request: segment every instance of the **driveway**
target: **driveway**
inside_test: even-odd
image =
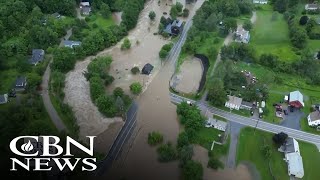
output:
[[[228,156],[227,160],[226,165],[228,168],[235,168],[236,166],[236,162],[237,148],[239,137],[240,132],[243,126],[243,125],[233,122],[229,121],[230,133],[230,143]]]
[[[301,111],[297,109],[294,109],[294,112],[292,112],[288,111],[288,115],[285,115],[283,121],[279,124],[285,127],[291,128],[294,129],[299,130],[301,129],[300,124],[300,120],[303,120],[304,113]]]

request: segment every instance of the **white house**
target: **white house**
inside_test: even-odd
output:
[[[249,31],[247,31],[240,26],[237,29],[236,33],[235,34],[235,41],[238,42],[243,43],[247,43],[245,44],[249,43],[250,40],[250,36]]]
[[[311,113],[310,113],[307,118],[308,122],[308,125],[311,126],[319,126],[320,124],[320,111],[315,111]]]
[[[305,10],[314,11],[319,9],[319,5],[317,3],[314,3],[310,4],[306,4],[305,6]]]
[[[268,2],[268,0],[253,0],[253,3],[256,4],[267,4]]]
[[[206,127],[212,127],[221,131],[225,132],[227,128],[227,123],[223,121],[218,120],[211,118],[209,118],[206,123]]]
[[[297,141],[293,138],[288,138],[285,144],[280,147],[279,150],[280,152],[284,152],[285,154],[285,158],[283,159],[287,162],[288,166],[288,174],[289,176],[293,176],[297,178],[303,178],[304,175],[304,171],[302,158],[300,154],[299,145]]]
[[[228,95],[228,100],[225,104],[225,107],[232,109],[234,109],[239,110],[241,106],[242,100],[242,98],[240,98],[233,96]]]

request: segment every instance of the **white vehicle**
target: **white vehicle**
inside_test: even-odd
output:
[[[191,106],[193,105],[191,101],[187,101],[187,104]]]

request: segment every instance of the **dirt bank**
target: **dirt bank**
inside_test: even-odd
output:
[[[207,168],[208,158],[208,150],[198,145],[194,145],[194,153],[193,160],[200,162],[202,164],[204,171],[203,179],[206,180],[214,179],[217,180],[235,180],[233,179],[242,180],[248,180],[252,179],[249,170],[246,166],[246,165],[241,164],[235,169],[236,170],[227,168],[223,170],[214,170],[210,168]]]
[[[173,77],[171,80],[171,87],[175,89],[175,90],[179,92],[188,94],[197,93],[201,79],[202,75],[203,69],[201,62],[198,58],[192,57],[188,57],[183,63],[180,68],[179,72],[175,75]]]

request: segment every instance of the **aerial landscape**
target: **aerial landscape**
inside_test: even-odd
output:
[[[293,179],[320,180],[320,2],[311,0],[58,0],[0,0],[0,102],[1,168],[5,175],[16,177],[20,176],[38,179],[164,179],[207,180],[211,179],[226,180],[252,180]],[[24,141],[17,142],[14,149],[12,144],[17,137],[23,137]],[[90,158],[94,159],[93,170],[88,170]],[[30,159],[28,154],[35,151],[39,154]],[[65,165],[54,164],[60,157]],[[83,168],[77,162],[82,158]],[[37,139],[31,142],[27,137]],[[46,143],[45,136],[51,137]],[[15,150],[27,153],[22,155]],[[71,158],[72,164],[66,163]],[[15,156],[20,162],[14,161]]]

